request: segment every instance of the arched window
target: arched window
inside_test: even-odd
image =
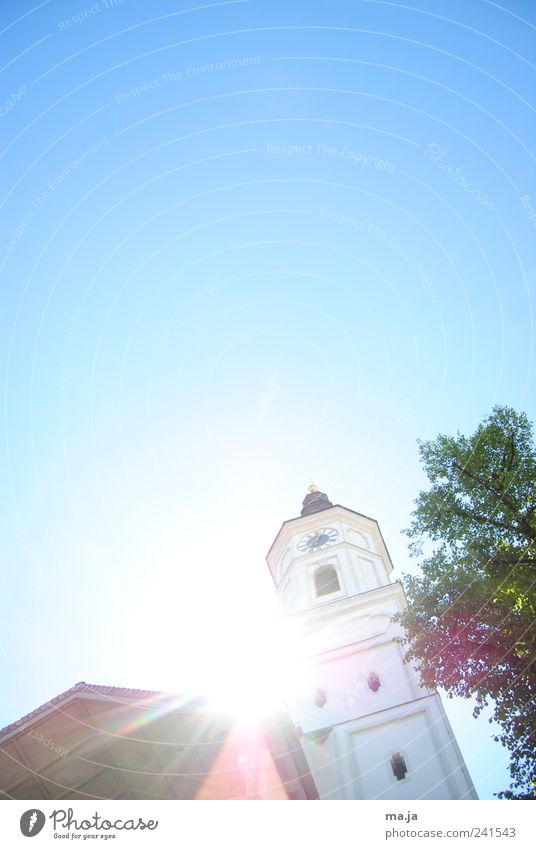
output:
[[[321,688],[317,688],[314,692],[314,702],[316,706],[320,708],[324,706],[327,701],[327,696],[325,690]]]
[[[393,773],[398,782],[405,778],[408,771],[406,763],[404,757],[398,752],[393,754],[390,760],[391,766]]]
[[[367,678],[368,688],[374,692],[376,692],[380,689],[381,685],[381,681],[378,675],[374,672],[370,672]]]
[[[316,596],[319,597],[340,591],[340,586],[336,569],[332,565],[318,567],[314,573],[314,580]]]

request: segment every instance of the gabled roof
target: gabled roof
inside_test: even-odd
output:
[[[289,798],[310,799],[319,797],[301,746],[299,732],[285,708],[260,723],[254,732],[240,728],[232,717],[212,709],[208,699],[154,691],[80,682],[0,730],[0,798],[36,799],[41,798],[81,799],[145,798],[162,799]],[[266,796],[256,779],[245,778],[252,738],[256,741],[254,749],[265,753]]]
[[[52,709],[57,708],[63,703],[69,701],[73,696],[78,695],[82,692],[98,694],[115,700],[123,698],[137,701],[147,699],[165,702],[169,700],[176,700],[177,696],[163,692],[102,685],[93,685],[82,681],[65,691],[59,694],[22,717],[0,729],[0,739],[13,731],[20,730]]]

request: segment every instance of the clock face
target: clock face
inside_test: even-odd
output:
[[[338,532],[335,528],[327,528],[312,531],[304,535],[297,544],[297,547],[300,552],[306,552],[315,551],[327,545],[335,542],[338,537]]]

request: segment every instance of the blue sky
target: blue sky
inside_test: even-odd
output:
[[[102,0],[46,3],[4,2],[0,11],[3,46],[2,144],[1,349],[4,425],[1,460],[3,561],[0,635],[2,676],[0,725],[11,721],[79,680],[151,689],[200,690],[230,653],[240,662],[242,632],[253,645],[275,616],[273,590],[264,557],[282,521],[297,515],[311,477],[336,502],[377,518],[396,565],[395,577],[412,568],[404,535],[414,499],[425,482],[418,464],[416,439],[471,429],[499,402],[535,415],[533,335],[536,199],[534,156],[534,5],[528,2],[333,2],[327,3],[237,2],[202,4]],[[506,784],[504,750],[489,741],[490,725],[470,720],[471,705],[445,702],[480,795],[489,798]]]

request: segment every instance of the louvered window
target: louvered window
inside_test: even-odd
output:
[[[340,586],[337,573],[334,567],[330,566],[322,566],[317,569],[314,574],[314,580],[316,595],[318,597],[330,594],[335,592],[340,591]]]

